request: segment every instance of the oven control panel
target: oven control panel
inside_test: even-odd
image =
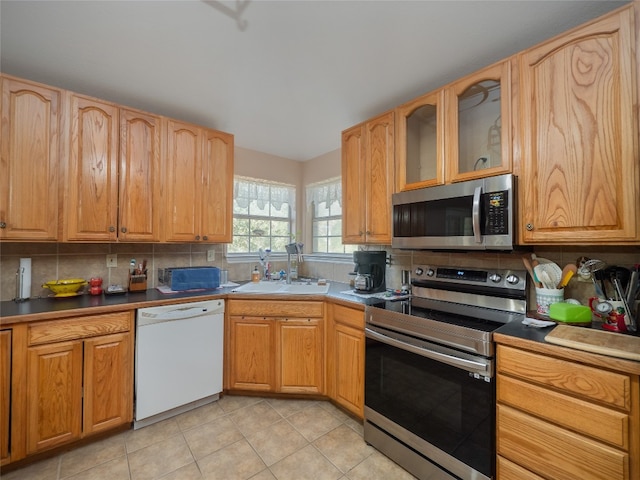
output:
[[[442,285],[441,288],[446,288],[454,285],[483,287],[489,290],[496,289],[503,289],[525,291],[527,278],[525,270],[487,269],[488,270],[474,268],[443,266],[423,265],[416,265],[413,269],[412,283],[416,282],[418,284],[427,282],[432,286]]]

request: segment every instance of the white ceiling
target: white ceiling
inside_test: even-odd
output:
[[[3,72],[233,133],[237,146],[303,161],[340,148],[340,131],[619,6],[629,1],[293,1],[241,0],[223,3],[214,0],[148,1],[0,1],[0,67]]]

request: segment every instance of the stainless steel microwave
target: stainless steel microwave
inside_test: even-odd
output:
[[[430,187],[397,193],[392,196],[393,212],[393,230],[392,247],[402,249],[453,250],[491,250],[508,251],[514,249],[515,239],[514,231],[515,223],[516,177],[510,174],[440,186]]]

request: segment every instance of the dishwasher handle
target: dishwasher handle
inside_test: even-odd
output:
[[[206,306],[186,305],[176,305],[175,308],[167,309],[140,309],[138,312],[138,326],[142,326],[177,320],[184,320],[209,315],[220,314],[224,314],[224,304],[218,301],[214,309]]]

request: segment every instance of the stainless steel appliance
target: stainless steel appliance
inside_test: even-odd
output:
[[[354,271],[355,276],[354,283],[354,289],[359,292],[377,293],[385,291],[386,287],[385,277],[386,269],[386,259],[387,255],[386,251],[353,251],[353,258],[355,266]]]
[[[522,321],[526,310],[526,276],[525,271],[417,266],[412,274],[412,297],[408,300],[383,303],[366,307],[365,408],[364,439],[420,479],[492,479],[495,475],[495,400],[493,331],[509,321]]]
[[[515,228],[514,217],[516,210],[516,177],[510,174],[440,186],[432,187],[397,193],[392,196],[393,210],[393,231],[392,244],[393,248],[418,249],[477,250],[512,250],[515,243]]]

